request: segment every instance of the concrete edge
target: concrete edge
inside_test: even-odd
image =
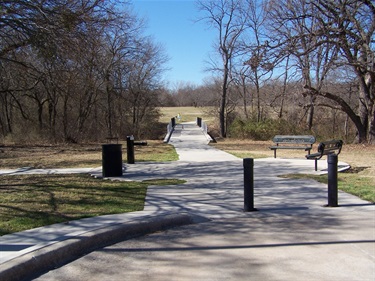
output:
[[[352,166],[344,162],[339,162],[338,165],[339,163],[338,167],[337,172],[340,173],[344,172],[350,169],[351,167]],[[319,172],[316,173],[319,175],[324,175],[328,174],[328,169],[324,169]]]
[[[174,227],[197,223],[205,221],[204,219],[187,213],[172,215],[166,215],[142,219],[142,221],[116,225],[88,232],[81,236],[73,237],[64,241],[55,243],[51,245],[11,260],[0,265],[0,280],[3,281],[23,280],[28,279],[32,276],[37,276],[53,269],[57,268],[82,256],[97,249],[111,245],[122,241]]]
[[[168,132],[163,141],[165,143],[169,143],[169,142],[174,130],[174,127],[173,127],[170,132]]]
[[[214,142],[213,137],[212,139],[211,135],[206,132],[204,132],[206,131],[202,129],[202,131],[207,140],[208,143],[213,142]]]

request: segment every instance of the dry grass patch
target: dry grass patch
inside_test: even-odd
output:
[[[339,156],[339,160],[350,164],[354,170],[359,172],[364,176],[375,178],[375,145],[351,144],[344,144],[340,155]],[[252,158],[256,158],[273,157],[273,152],[268,148],[274,143],[271,141],[257,141],[233,139],[221,139],[211,145],[241,158],[251,157]],[[277,158],[300,158],[305,159],[306,151],[298,150],[277,150]],[[314,153],[317,149],[318,143],[315,143],[310,153]]]
[[[85,144],[81,145],[73,144],[68,145],[33,146],[3,146],[0,155],[0,169],[8,169],[24,167],[39,168],[81,168],[79,167],[94,168],[102,165],[102,148],[101,144]],[[160,141],[148,141],[148,146],[135,146],[135,161],[171,161],[179,159],[173,147]],[[123,152],[123,161],[126,162],[126,142],[121,141]]]
[[[240,158],[264,158],[273,156],[273,152],[269,148],[272,142],[262,141],[243,140],[233,139],[220,139],[215,143],[210,144],[217,148],[223,150],[236,156]]]
[[[339,156],[339,160],[349,163],[353,169],[357,170],[359,174],[374,179],[374,187],[375,185],[375,145],[351,144],[344,144],[341,154]]]
[[[181,122],[191,122],[196,121],[196,117],[201,117],[205,122],[209,122],[213,120],[215,118],[211,116],[211,115],[206,112],[208,112],[210,108],[208,107],[162,107],[161,106],[160,111],[162,115],[160,119],[160,122],[165,123],[169,123],[171,119],[171,118],[176,117],[179,113],[181,116]]]
[[[21,167],[44,168],[60,168],[83,167],[96,167],[100,165],[101,161],[101,146],[96,144],[89,144],[85,145],[73,145],[41,146],[6,146],[2,148],[3,152],[0,155],[0,168],[17,168]]]

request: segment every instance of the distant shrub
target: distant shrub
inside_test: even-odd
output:
[[[228,130],[230,137],[257,140],[268,140],[272,139],[275,135],[284,134],[303,134],[303,130],[294,124],[292,124],[283,119],[266,119],[258,122],[253,118],[245,120],[241,119],[237,119],[230,125]]]

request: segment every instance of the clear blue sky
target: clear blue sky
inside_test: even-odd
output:
[[[207,24],[203,22],[195,22],[200,17],[194,0],[132,0],[134,11],[139,17],[146,18],[148,27],[145,34],[153,36],[156,42],[160,44],[164,47],[166,54],[170,59],[166,67],[171,69],[164,74],[164,78],[168,83],[169,88],[173,88],[181,82],[189,82],[197,85],[202,84],[205,77],[209,77],[210,74],[204,72],[209,54],[213,52],[212,47],[215,35],[215,31],[209,30]]]

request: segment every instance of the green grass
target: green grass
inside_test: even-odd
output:
[[[11,176],[1,176],[0,190],[1,194],[0,201],[0,235],[12,233],[47,225],[85,218],[109,214],[123,213],[143,210],[148,185],[166,185],[181,184],[185,181],[173,179],[162,179],[139,182],[121,181],[112,181],[95,179],[87,175],[13,175]],[[20,167],[27,166],[39,168],[92,167],[101,166],[101,149],[99,145],[86,146],[88,147],[71,146],[55,148],[51,147],[35,148],[23,147],[15,149],[3,154],[0,163],[2,167]],[[135,162],[154,161],[161,162],[178,160],[178,155],[172,145],[157,141],[149,141],[147,146],[135,147]],[[123,145],[123,161],[126,162],[126,145]]]
[[[2,182],[0,185],[1,196],[0,201],[0,235],[12,233],[47,225],[85,218],[109,214],[123,213],[143,210],[147,187],[150,185],[171,185],[184,183],[184,181],[173,179],[150,180],[142,182],[116,181],[102,180],[93,178],[88,175],[20,175],[18,176],[2,176]]]
[[[356,196],[362,199],[370,202],[375,203],[375,187],[373,183],[372,178],[362,176],[357,174],[349,173],[339,173],[338,178],[338,189],[348,193]],[[319,175],[296,174],[290,174],[281,176],[285,178],[302,179],[313,179],[319,182],[323,183],[328,184],[328,176],[324,175],[318,176]]]

